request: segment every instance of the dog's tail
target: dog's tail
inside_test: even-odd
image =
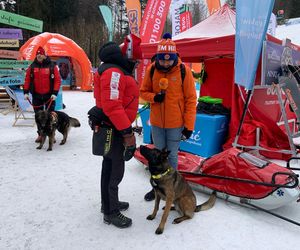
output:
[[[81,125],[78,119],[71,117],[70,118],[70,126],[73,127],[80,127]]]
[[[216,191],[213,191],[208,200],[202,204],[196,206],[195,212],[197,212],[207,210],[213,207],[215,203],[216,199]]]

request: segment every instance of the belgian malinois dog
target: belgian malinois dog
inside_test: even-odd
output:
[[[177,210],[181,216],[173,220],[173,224],[177,224],[185,220],[193,218],[194,212],[197,212],[207,210],[213,207],[216,199],[216,195],[215,191],[206,202],[200,205],[196,205],[196,198],[191,188],[183,177],[179,172],[172,168],[168,161],[168,156],[170,152],[165,150],[152,149],[145,146],[140,146],[140,152],[148,161],[149,170],[151,174],[150,182],[155,191],[155,205],[152,214],[147,217],[147,220],[153,220],[156,216],[159,206],[160,200],[162,199],[166,201],[164,210],[161,221],[155,232],[157,234],[162,234],[170,210]],[[173,203],[175,207],[171,207]]]
[[[55,134],[56,128],[63,136],[63,138],[59,145],[61,145],[65,144],[68,136],[69,131],[71,127],[80,127],[80,122],[75,118],[69,116],[65,113],[60,111],[54,111],[50,112],[46,110],[39,110],[35,115],[35,120],[38,128],[38,132],[40,136],[41,134],[42,139],[37,149],[41,149],[43,146],[45,142],[47,135],[49,138],[49,146],[47,150],[47,151],[51,151],[53,146],[53,143],[55,143]]]

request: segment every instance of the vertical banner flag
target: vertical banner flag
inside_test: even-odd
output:
[[[207,7],[209,11],[210,16],[212,14],[219,9],[220,9],[221,6],[220,1],[221,0],[206,0],[207,4]]]
[[[142,22],[140,29],[140,37],[143,43],[154,43],[160,40],[163,30],[167,15],[172,0],[148,0],[145,10],[143,15]],[[147,65],[150,63],[150,60],[145,59],[139,66],[138,69],[138,81],[140,85],[144,77]]]
[[[140,32],[141,38],[143,43],[153,43],[159,40],[161,37],[168,11],[170,6],[171,0],[149,0],[145,9],[142,21]]]
[[[185,4],[180,7],[180,32],[182,32],[188,29],[192,26],[192,17],[187,4]]]
[[[274,13],[271,13],[271,15],[267,31],[267,33],[273,36],[277,35],[276,34],[277,21],[276,17]]]
[[[236,25],[235,48],[235,83],[244,86],[248,90],[252,90],[255,78],[256,71],[262,48],[263,41],[265,37],[271,13],[273,8],[274,0],[263,0],[265,1],[257,0],[236,0]]]
[[[125,1],[126,5],[127,13],[129,24],[129,28],[131,33],[134,34],[139,37],[139,30],[141,23],[141,8],[140,1],[138,0],[127,0]]]
[[[108,29],[109,33],[109,41],[112,41],[112,36],[113,22],[112,13],[110,8],[106,5],[99,5],[99,9],[103,17]]]
[[[186,0],[173,0],[172,3],[171,9],[172,27],[172,36],[176,36],[177,35],[181,32],[180,19],[180,9],[183,4],[185,4]]]

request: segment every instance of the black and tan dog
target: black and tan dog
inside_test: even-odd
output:
[[[38,132],[40,136],[41,134],[42,139],[37,149],[41,149],[43,146],[45,142],[47,135],[49,139],[49,146],[47,150],[47,151],[51,151],[53,146],[53,143],[55,143],[55,134],[56,128],[63,136],[63,138],[60,144],[61,145],[65,144],[68,136],[69,131],[71,127],[80,127],[80,122],[75,118],[69,116],[65,113],[64,112],[56,111],[51,112],[44,110],[45,111],[40,110],[42,111],[38,111],[35,115],[35,120],[38,128]]]
[[[213,192],[208,201],[200,205],[196,205],[196,198],[191,188],[181,174],[171,167],[168,161],[168,156],[169,152],[165,150],[161,151],[154,148],[152,149],[145,146],[140,146],[140,152],[148,161],[149,169],[151,176],[150,182],[155,191],[155,206],[152,214],[147,217],[148,220],[153,220],[156,216],[159,206],[160,200],[162,199],[166,201],[166,203],[160,224],[154,233],[158,234],[162,234],[170,210],[177,210],[181,216],[173,220],[173,224],[177,224],[187,219],[191,219],[196,211],[197,212],[209,209],[214,205],[216,198],[216,194]],[[173,203],[175,207],[171,207]]]

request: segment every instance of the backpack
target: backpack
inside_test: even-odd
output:
[[[181,76],[182,84],[183,84],[185,78],[186,72],[185,66],[182,62],[180,65]],[[153,64],[152,63],[150,71],[150,75],[151,81],[152,81],[155,69],[155,65]]]
[[[54,88],[54,71],[55,63],[53,62],[51,62],[49,67],[50,73],[50,93],[52,93]],[[30,69],[30,92],[33,93],[34,91],[34,87],[33,83],[34,79],[34,68],[33,64],[31,64]]]

